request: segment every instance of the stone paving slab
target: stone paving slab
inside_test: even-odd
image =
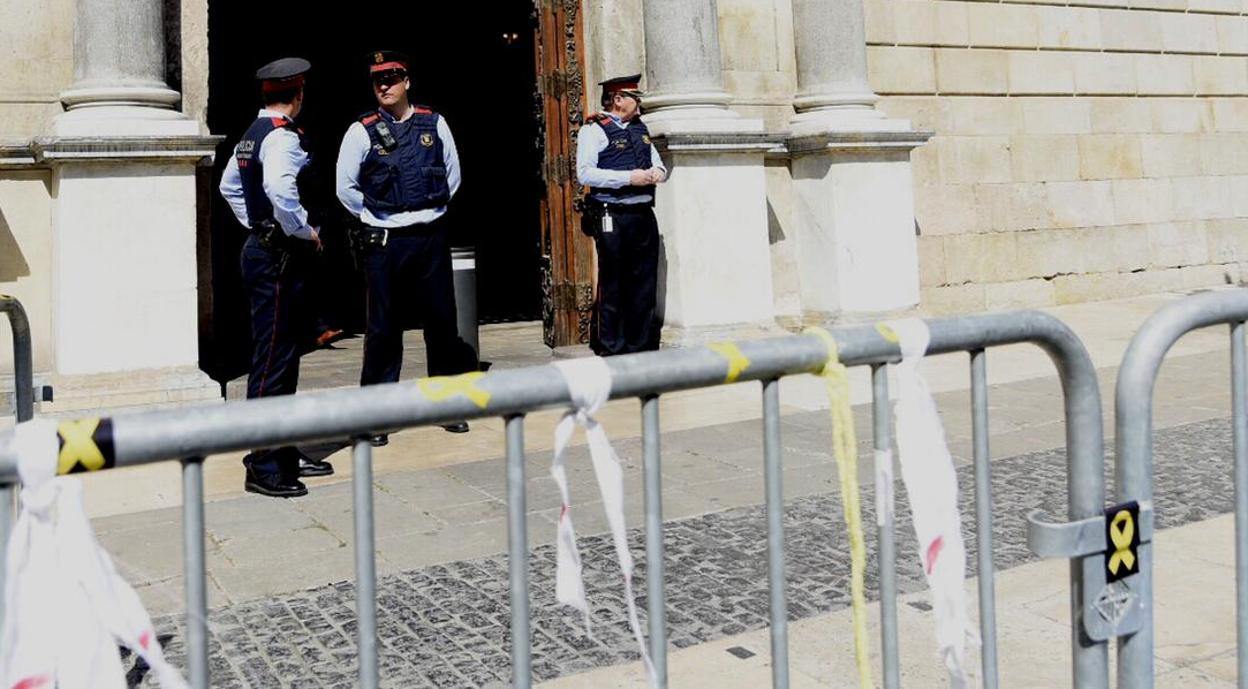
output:
[[[1234,518],[1230,514],[1160,532],[1154,538],[1156,601],[1156,686],[1162,689],[1232,689],[1236,686],[1234,590],[1230,583],[1234,575]],[[996,597],[999,685],[1013,689],[1057,689],[1071,686],[1068,563],[1057,559],[1026,564],[996,574]],[[669,652],[669,686],[725,689],[771,687],[770,640],[768,630],[760,629]],[[858,689],[851,611],[846,608],[788,625],[790,685],[794,689]],[[935,625],[930,609],[930,593],[925,591],[901,596],[898,603],[899,670],[906,687],[947,687],[946,671],[935,653]],[[640,662],[569,675],[539,685],[539,689],[645,689],[648,685]],[[879,683],[881,663],[878,602],[867,605],[867,632],[873,677]],[[978,676],[981,659],[975,647],[967,647],[968,670]],[[978,579],[967,579],[968,601],[977,600]],[[1209,552],[1199,569],[1192,568],[1190,559]],[[971,622],[978,627],[977,612],[972,604]],[[1112,664],[1108,686],[1115,686]]]
[[[432,566],[383,577],[379,582],[380,629],[384,685],[390,687],[501,687],[509,675],[506,557],[499,555]],[[345,582],[293,594],[217,608],[210,615],[215,687],[352,687],[355,662],[353,585]],[[764,519],[761,506],[748,506],[666,523],[670,643],[680,649],[764,627],[767,619]],[[534,673],[540,681],[592,668],[633,662],[638,657],[625,618],[620,584],[608,536],[592,536],[581,539],[586,589],[593,604],[593,638],[587,635],[577,613],[555,605],[553,546],[534,547],[530,561],[534,630]],[[1164,529],[1210,518],[1233,509],[1228,419],[1214,419],[1159,431],[1156,450],[1158,527]],[[836,495],[825,493],[786,500],[787,570],[790,620],[808,619],[848,606],[848,548]],[[1063,450],[1053,449],[1003,459],[993,463],[995,564],[1002,571],[1032,561],[1025,540],[1025,514],[1036,507],[1057,515],[1065,512],[1065,462]],[[898,485],[899,584],[904,593],[923,587],[903,489]],[[161,617],[156,623],[174,659],[180,662],[184,648],[177,617]],[[962,514],[973,515],[973,483],[969,467],[958,469]],[[638,564],[637,591],[645,592],[642,533],[634,528],[629,535]],[[976,558],[975,524],[964,520],[969,564]],[[873,487],[863,485],[864,520],[872,524]],[[877,576],[868,573],[868,595],[877,597]],[[868,530],[868,555],[873,558],[876,541]]]

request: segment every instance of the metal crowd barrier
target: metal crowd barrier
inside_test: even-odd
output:
[[[1205,327],[1223,324],[1230,325],[1233,447],[1234,459],[1238,687],[1248,688],[1248,542],[1248,430],[1248,374],[1244,339],[1248,310],[1248,289],[1202,293],[1171,304],[1151,316],[1134,336],[1124,356],[1116,382],[1115,457],[1116,495],[1120,502],[1137,501],[1140,505],[1142,531],[1138,553],[1139,573],[1125,580],[1121,595],[1129,598],[1128,604],[1137,611],[1138,619],[1133,632],[1121,634],[1118,640],[1118,685],[1121,689],[1154,687],[1153,595],[1151,521],[1144,516],[1153,498],[1152,415],[1154,386],[1165,354],[1186,333]]]
[[[33,362],[31,333],[28,319],[21,302],[10,296],[0,294],[0,311],[6,315],[9,321],[13,338],[14,360],[14,407],[16,420],[20,422],[32,419],[34,412]],[[12,529],[18,487],[13,481],[0,483],[0,554],[7,553],[9,539]],[[3,619],[4,607],[3,595],[5,579],[5,569],[0,565],[0,619]]]
[[[352,437],[359,662],[359,684],[366,689],[378,687],[378,662],[370,433],[494,415],[505,418],[513,681],[517,688],[531,687],[529,590],[526,518],[524,427],[526,412],[571,406],[564,378],[545,366],[277,398],[233,402],[206,408],[158,411],[115,418],[67,422],[70,432],[92,428],[89,466],[78,464],[76,470],[120,467],[174,459],[182,459],[188,668],[192,687],[209,687],[202,461],[210,454]],[[666,687],[667,647],[664,593],[659,398],[664,393],[748,380],[762,382],[762,393],[773,687],[788,687],[779,380],[784,376],[819,372],[827,361],[828,348],[818,336],[789,337],[617,357],[607,360],[613,376],[612,398],[640,398],[643,427],[646,550],[650,647],[662,686]],[[970,316],[930,321],[930,354],[969,352],[973,395],[981,626],[984,687],[997,687],[986,364],[986,348],[1028,342],[1040,346],[1055,363],[1065,395],[1070,520],[1077,521],[1100,514],[1104,495],[1101,408],[1096,375],[1086,349],[1064,324],[1040,312]],[[886,363],[899,361],[898,345],[870,326],[834,330],[843,364],[872,367],[876,448],[892,448]],[[1106,644],[1087,639],[1078,626],[1087,604],[1082,592],[1100,589],[1104,573],[1082,558],[1071,562],[1073,674],[1076,687],[1104,687],[1108,680]],[[890,520],[879,529],[884,687],[899,687],[894,526]],[[10,432],[0,435],[0,482],[10,485],[17,480]],[[1038,534],[1066,533],[1066,526],[1036,524]]]
[[[17,421],[21,422],[33,418],[34,405],[33,367],[31,333],[28,319],[22,304],[16,299],[10,296],[0,294],[0,312],[6,315],[10,323],[13,338],[14,360],[15,409]]]

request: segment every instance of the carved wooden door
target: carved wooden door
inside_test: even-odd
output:
[[[541,204],[541,236],[544,340],[548,346],[555,347],[588,342],[593,299],[593,242],[579,231],[579,218],[572,205],[579,191],[575,171],[575,137],[583,121],[586,110],[583,62],[583,42],[581,0],[534,0],[535,35],[534,48],[536,66],[539,113],[539,144],[544,152],[542,170],[545,189]]]

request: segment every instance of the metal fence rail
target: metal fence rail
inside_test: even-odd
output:
[[[1168,351],[1183,335],[1196,329],[1223,324],[1230,325],[1232,376],[1232,419],[1234,460],[1238,687],[1248,688],[1248,542],[1248,399],[1248,370],[1245,359],[1244,324],[1248,319],[1248,289],[1204,293],[1172,303],[1151,316],[1133,338],[1123,358],[1116,385],[1115,456],[1116,495],[1119,502],[1138,501],[1142,508],[1153,500],[1153,392],[1161,364]],[[1122,688],[1152,688],[1154,681],[1152,546],[1141,536],[1139,573],[1132,576],[1131,594],[1138,598],[1139,629],[1118,639],[1118,686]]]
[[[376,597],[370,444],[363,438],[372,433],[486,416],[505,418],[513,677],[515,687],[531,687],[530,626],[523,434],[527,412],[571,406],[564,378],[545,366],[448,378],[229,403],[208,408],[156,411],[101,421],[113,440],[104,468],[180,459],[183,467],[188,656],[192,687],[208,687],[202,458],[225,452],[352,437],[360,686],[371,689],[378,685]],[[708,347],[616,357],[606,361],[613,375],[612,398],[640,398],[642,411],[650,647],[662,686],[666,686],[659,398],[664,393],[748,380],[762,383],[773,675],[774,687],[788,687],[779,388],[781,377],[821,371],[829,353],[823,340],[815,336],[795,336],[738,343],[730,355]],[[1055,363],[1064,391],[1068,464],[1069,518],[1075,522],[1101,514],[1104,491],[1100,400],[1095,372],[1085,348],[1064,324],[1040,312],[1017,312],[930,321],[930,354],[969,352],[973,389],[980,597],[985,687],[996,687],[996,675],[985,349],[1028,341],[1041,347]],[[869,326],[834,330],[842,364],[873,368],[874,442],[879,450],[892,448],[886,364],[900,360],[899,346]],[[1080,624],[1089,603],[1087,591],[1101,589],[1104,573],[1086,557],[1071,562],[1073,676],[1076,687],[1104,687],[1107,681],[1107,646],[1083,633]],[[899,687],[894,528],[890,518],[879,530],[884,687]],[[12,485],[17,479],[11,432],[0,434],[0,483]],[[1038,524],[1032,531],[1063,531],[1063,526]]]

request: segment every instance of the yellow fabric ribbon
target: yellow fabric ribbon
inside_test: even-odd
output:
[[[856,658],[860,687],[867,689],[873,687],[869,655],[865,585],[866,550],[858,484],[858,457],[850,395],[848,368],[840,362],[838,344],[829,332],[821,328],[813,327],[805,330],[804,334],[815,335],[824,341],[828,350],[828,359],[819,375],[824,379],[829,397],[832,422],[833,448],[839,474],[842,504],[850,542],[851,562],[851,592]]]

